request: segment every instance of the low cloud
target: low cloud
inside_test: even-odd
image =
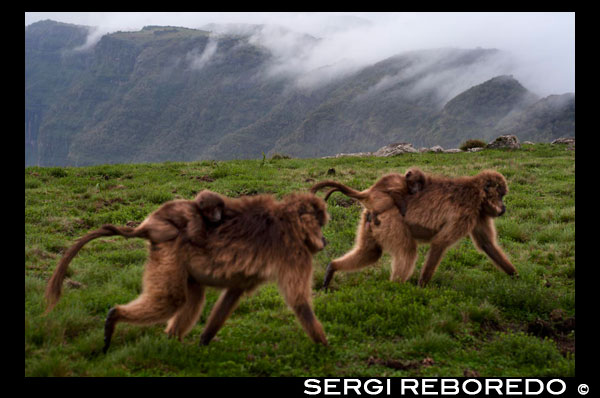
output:
[[[85,51],[91,50],[100,40],[105,34],[110,32],[104,28],[98,27],[90,27],[88,35],[86,38],[86,42],[82,45],[74,48],[72,51],[76,52]]]
[[[186,58],[190,65],[190,68],[194,70],[199,70],[205,67],[209,63],[216,53],[218,46],[218,41],[211,36],[201,54],[200,55],[197,49],[193,50],[186,55]]]
[[[25,13],[26,25],[41,19],[48,19],[99,27],[81,48],[90,48],[97,41],[99,32],[113,32],[117,30],[138,30],[147,25],[165,25],[198,28],[209,26],[220,33],[233,33],[249,35],[252,43],[269,49],[274,57],[265,71],[265,75],[275,78],[291,78],[300,86],[308,86],[322,83],[398,54],[414,50],[444,48],[473,49],[477,47],[500,50],[510,58],[510,62],[503,61],[497,65],[487,64],[485,69],[458,73],[457,88],[469,83],[470,77],[481,75],[483,79],[495,70],[514,75],[524,86],[540,95],[558,94],[574,91],[575,37],[575,13],[237,13]],[[422,82],[423,87],[440,85],[448,87],[439,91],[453,92],[452,73],[448,72],[447,76],[441,75]],[[199,66],[205,62],[198,58]]]

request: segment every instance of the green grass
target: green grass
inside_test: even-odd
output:
[[[574,333],[555,328],[551,337],[532,334],[530,326],[535,320],[554,325],[575,315],[575,176],[574,153],[559,146],[537,144],[518,151],[487,150],[474,153],[446,154],[409,154],[388,158],[284,159],[130,165],[107,165],[78,168],[25,168],[25,376],[462,376],[467,371],[484,376],[574,376]],[[454,176],[471,175],[489,167],[506,175],[510,191],[506,197],[507,213],[497,220],[499,242],[521,275],[514,280],[495,268],[488,258],[476,250],[470,239],[464,239],[449,250],[427,288],[416,287],[427,246],[420,246],[416,272],[406,284],[389,282],[389,255],[385,255],[377,264],[354,273],[336,273],[329,292],[314,291],[314,308],[331,344],[327,347],[312,344],[273,284],[267,284],[242,302],[208,347],[198,345],[204,322],[219,293],[209,288],[205,310],[198,324],[182,343],[166,338],[163,325],[149,326],[118,324],[109,353],[102,355],[104,317],[111,306],[132,301],[139,293],[146,254],[145,241],[115,237],[99,239],[88,244],[72,262],[67,278],[82,285],[66,283],[61,301],[49,315],[44,316],[43,292],[48,279],[65,249],[78,237],[104,223],[122,224],[141,220],[163,202],[175,198],[191,198],[204,187],[229,196],[269,193],[278,197],[294,191],[306,191],[314,182],[328,178],[327,169],[335,168],[335,179],[362,190],[388,171],[403,171],[414,165],[432,173]],[[330,222],[323,230],[330,244],[314,257],[314,288],[322,284],[326,263],[352,248],[361,207],[336,193],[329,201]]]

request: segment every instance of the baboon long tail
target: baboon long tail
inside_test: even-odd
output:
[[[332,188],[325,194],[324,199],[327,202],[331,194],[335,192],[339,192],[340,190],[337,188]]]
[[[337,191],[341,192],[347,196],[360,200],[367,199],[368,195],[356,190],[341,183],[329,180],[328,180],[317,183],[313,186],[310,191],[313,194],[325,187],[334,187],[334,189],[329,190],[325,197],[326,201],[332,193]]]
[[[79,239],[64,254],[48,283],[45,294],[47,305],[46,313],[50,312],[56,304],[60,297],[62,288],[62,283],[65,277],[68,266],[74,257],[85,244],[92,240],[100,237],[118,235],[129,237],[133,237],[138,236],[133,228],[125,227],[117,227],[109,224],[105,224],[100,228],[90,232]]]

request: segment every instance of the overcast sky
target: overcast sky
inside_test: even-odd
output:
[[[280,25],[298,33],[306,33],[321,39],[318,45],[305,50],[295,36],[283,34],[278,30],[264,30],[260,39],[283,59],[292,59],[294,64],[305,68],[314,69],[339,62],[360,66],[364,66],[408,50],[448,47],[461,48],[494,48],[506,51],[516,60],[512,73],[529,89],[540,95],[559,94],[575,91],[575,13],[237,13],[233,12],[217,13],[45,13],[25,13],[25,25],[46,19],[98,27],[96,36],[90,38],[91,44],[102,34],[119,30],[138,30],[147,25],[167,25],[198,28],[210,23],[238,23]]]

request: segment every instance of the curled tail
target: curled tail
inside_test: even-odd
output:
[[[45,297],[47,302],[47,308],[46,313],[50,312],[56,304],[61,295],[62,285],[69,264],[83,246],[90,241],[97,238],[106,236],[121,235],[127,237],[145,237],[141,234],[136,232],[134,228],[124,227],[117,227],[109,224],[105,224],[100,228],[90,232],[79,239],[64,254],[48,283],[45,293]]]
[[[321,189],[325,187],[333,187],[333,189],[329,190],[326,194],[324,199],[327,200],[332,193],[337,191],[341,192],[347,196],[359,200],[359,201],[368,198],[368,195],[362,192],[356,190],[341,183],[329,180],[327,180],[318,183],[312,186],[310,192],[314,194]]]

